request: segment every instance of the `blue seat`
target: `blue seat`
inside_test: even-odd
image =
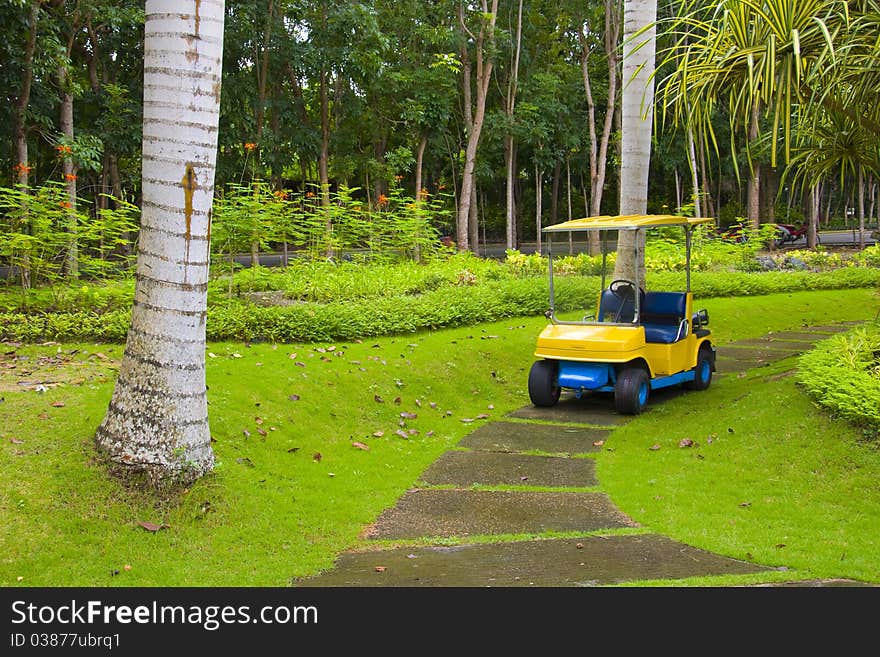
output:
[[[644,304],[642,308],[641,317],[645,329],[646,341],[655,343],[670,344],[685,337],[687,332],[681,325],[682,321],[686,316],[686,294],[675,292],[648,292],[645,296]]]
[[[600,300],[598,319],[601,322],[612,322],[617,321],[623,323],[630,323],[634,321],[634,298],[627,298],[623,300],[611,292],[609,288],[602,292]],[[640,306],[644,308],[645,300],[645,295],[644,291],[640,290]]]

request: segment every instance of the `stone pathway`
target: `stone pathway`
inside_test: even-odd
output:
[[[592,456],[627,417],[616,414],[607,399],[578,399],[569,396],[550,409],[527,406],[511,412],[505,420],[485,424],[461,440],[459,448],[445,453],[423,473],[416,487],[406,492],[393,508],[388,509],[362,534],[365,541],[420,541],[416,547],[386,547],[381,543],[341,554],[333,568],[317,576],[293,582],[295,586],[345,587],[431,587],[600,586],[647,580],[674,580],[699,576],[769,572],[774,569],[717,555],[647,532],[616,508],[612,500],[599,490]],[[717,350],[718,376],[757,367],[806,351],[817,342],[852,326],[845,323],[777,333],[724,345]],[[839,580],[832,582],[794,582],[794,586],[847,585]],[[585,535],[572,538],[539,537],[552,532]],[[670,389],[665,395],[683,394]]]

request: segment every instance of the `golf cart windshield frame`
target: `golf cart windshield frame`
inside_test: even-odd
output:
[[[593,217],[571,221],[544,228],[542,231],[547,237],[548,274],[549,278],[549,308],[547,316],[553,324],[571,325],[636,326],[640,323],[640,294],[635,293],[633,318],[631,322],[601,322],[596,318],[571,321],[556,318],[552,247],[554,234],[564,234],[568,240],[574,233],[586,233],[598,231],[602,250],[601,286],[600,293],[606,289],[605,285],[607,270],[608,232],[631,231],[638,237],[637,231],[668,226],[681,226],[685,233],[686,257],[685,267],[686,277],[686,292],[690,293],[691,283],[691,255],[693,230],[698,225],[714,221],[710,218],[698,218],[678,217],[670,215],[637,215],[617,217]],[[634,239],[636,251],[634,285],[638,288],[640,258],[638,257],[639,239]]]

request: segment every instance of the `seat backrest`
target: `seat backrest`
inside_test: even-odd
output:
[[[632,323],[635,311],[633,298],[628,298],[622,300],[612,293],[610,289],[605,289],[602,293],[599,306],[598,321],[601,322],[607,321],[614,322],[620,310],[620,317],[616,320],[622,323]],[[640,290],[640,306],[643,310],[645,303],[645,295],[644,291]],[[621,303],[623,306],[621,310]]]
[[[682,318],[686,317],[686,294],[678,292],[648,292],[645,297],[642,315],[642,321],[645,323],[678,325]]]

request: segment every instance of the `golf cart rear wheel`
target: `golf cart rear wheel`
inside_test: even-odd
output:
[[[530,400],[535,406],[544,407],[550,407],[555,405],[559,399],[561,391],[558,381],[558,362],[548,360],[541,360],[533,363],[528,377],[528,389]]]
[[[640,414],[647,404],[650,390],[649,377],[645,370],[637,367],[622,369],[617,378],[614,393],[614,402],[615,408],[620,414],[635,415]]]
[[[713,365],[711,349],[706,348],[701,348],[698,353],[697,362],[694,369],[695,377],[693,381],[686,382],[684,385],[687,389],[696,390],[706,390],[709,386],[711,382]]]

